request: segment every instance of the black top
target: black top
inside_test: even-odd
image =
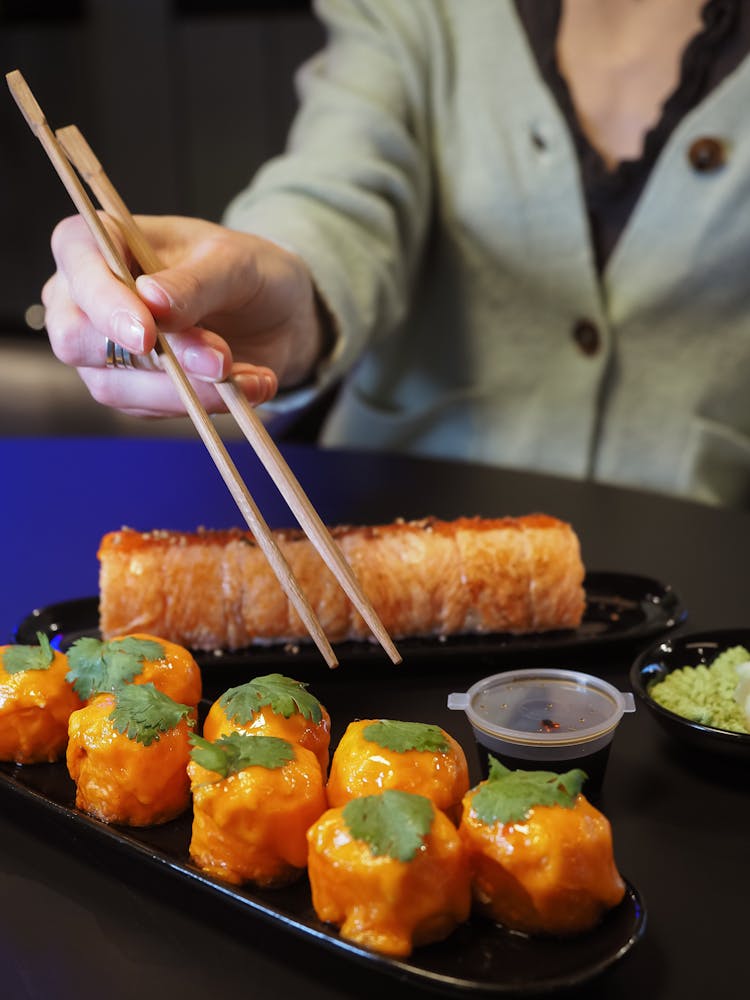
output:
[[[602,157],[587,139],[579,123],[569,89],[557,63],[556,42],[561,12],[561,0],[540,3],[535,0],[515,0],[519,17],[526,31],[542,76],[558,103],[568,123],[578,153],[583,190],[589,216],[592,240],[598,268],[603,269],[648,179],[651,170],[670,135],[685,115],[700,102],[736,68],[750,50],[750,5],[733,0],[708,0],[702,10],[703,29],[688,43],[683,53],[679,84],[663,105],[660,120],[646,135],[641,156],[637,159],[621,161],[614,170],[608,169]]]

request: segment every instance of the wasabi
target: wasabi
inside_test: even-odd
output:
[[[710,665],[687,666],[673,671],[663,680],[650,687],[649,692],[653,700],[665,708],[687,719],[710,727],[743,733],[749,732],[745,714],[735,695],[739,679],[737,666],[750,661],[750,652],[742,646],[735,646],[718,655]]]
[[[750,662],[740,663],[736,668],[739,682],[735,691],[735,698],[744,714],[746,727],[750,732]]]

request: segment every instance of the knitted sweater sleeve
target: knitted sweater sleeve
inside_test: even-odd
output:
[[[327,29],[327,46],[301,69],[297,79],[300,107],[290,133],[286,152],[263,166],[247,189],[231,202],[224,220],[230,227],[263,236],[292,250],[305,260],[335,327],[336,345],[328,361],[322,366],[315,384],[289,401],[298,406],[336,380],[351,367],[372,337],[392,329],[404,315],[428,224],[431,190],[426,100],[428,64],[425,40],[436,31],[419,0],[318,0],[315,10]]]

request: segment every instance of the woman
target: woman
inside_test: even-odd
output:
[[[300,75],[302,102],[286,155],[268,164],[229,208],[223,228],[201,220],[142,218],[140,224],[169,268],[138,280],[140,300],[111,278],[79,221],[65,221],[52,236],[57,272],[44,289],[47,327],[56,356],[79,369],[95,399],[131,413],[162,416],[181,409],[164,375],[107,369],[105,336],[140,354],[154,346],[154,317],[175,335],[174,347],[210,410],[222,409],[211,382],[232,372],[252,402],[278,414],[296,412],[343,378],[343,388],[322,432],[322,442],[462,458],[634,485],[725,504],[750,504],[750,322],[746,315],[745,273],[750,241],[741,210],[750,192],[750,135],[744,125],[750,88],[750,12],[727,0],[565,0],[540,4],[529,0],[321,0],[317,8],[329,31],[328,47]]]

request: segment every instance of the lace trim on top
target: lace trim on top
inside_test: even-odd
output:
[[[570,129],[578,156],[585,201],[589,216],[592,240],[598,269],[602,271],[640,196],[658,156],[680,121],[737,67],[750,50],[750,4],[743,4],[736,0],[708,0],[701,12],[703,27],[687,44],[682,55],[679,84],[664,103],[659,121],[645,134],[642,152],[638,158],[623,160],[613,169],[609,169],[599,152],[589,142],[580,125],[568,86],[559,69],[556,56],[556,42],[561,13],[561,0],[515,0],[518,15],[527,35],[543,78],[561,108]]]

